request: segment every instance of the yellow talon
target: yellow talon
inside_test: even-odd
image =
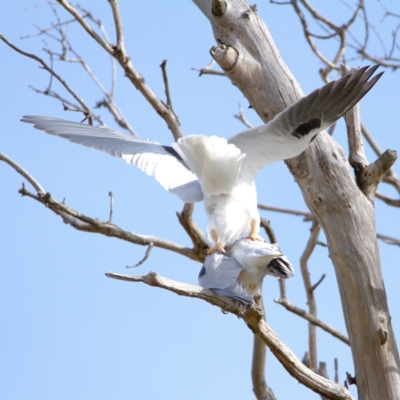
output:
[[[249,239],[253,241],[257,240],[258,241],[265,242],[265,240],[260,236],[257,233],[259,229],[260,225],[259,224],[259,220],[257,223],[257,220],[253,219],[251,222],[251,227],[249,235],[245,237],[245,239]]]
[[[255,241],[255,240],[263,242],[266,241],[263,238],[255,233],[250,233],[249,235],[245,237],[245,239],[249,239]]]
[[[223,246],[219,243],[216,243],[215,245],[211,247],[208,251],[208,255],[209,255],[215,252],[215,251],[219,251],[224,254],[225,254],[225,250]]]

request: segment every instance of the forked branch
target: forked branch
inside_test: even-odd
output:
[[[99,219],[89,217],[67,206],[62,202],[55,201],[49,193],[45,191],[35,178],[15,162],[0,152],[0,160],[4,161],[25,178],[32,184],[37,192],[37,194],[32,193],[27,190],[24,185],[19,191],[23,196],[27,196],[39,202],[63,218],[64,222],[70,225],[76,229],[82,231],[102,234],[106,236],[113,237],[135,244],[145,246],[152,246],[162,248],[180,254],[193,260],[202,262],[204,259],[204,254],[198,253],[194,250],[173,242],[153,236],[136,234],[125,230],[111,223],[103,221]]]
[[[305,366],[285,344],[280,339],[274,331],[268,326],[263,317],[262,309],[255,305],[246,307],[231,299],[217,295],[209,290],[175,281],[160,276],[156,273],[152,272],[143,276],[131,276],[118,274],[113,272],[110,272],[105,275],[110,278],[133,282],[142,282],[150,286],[159,287],[177,294],[183,296],[201,299],[213,305],[221,308],[224,312],[231,313],[242,319],[252,331],[262,339],[286,370],[303,384],[312,390],[329,399],[344,400],[349,400],[353,398],[347,389],[315,373]]]
[[[141,93],[159,115],[164,119],[176,140],[183,136],[182,132],[180,128],[180,124],[173,111],[156,96],[145,82],[143,76],[138,73],[131,62],[131,57],[127,54],[124,43],[124,37],[121,17],[118,2],[114,0],[109,1],[112,9],[116,31],[117,41],[116,45],[111,45],[101,38],[87,22],[83,16],[66,0],[57,0],[77,21],[83,28],[104,50],[115,58],[123,69],[126,75],[131,82]]]

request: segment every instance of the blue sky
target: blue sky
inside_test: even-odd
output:
[[[0,163],[1,196],[0,201],[0,251],[2,263],[0,286],[0,397],[6,399],[177,399],[252,398],[250,375],[252,334],[241,320],[199,300],[183,298],[171,293],[144,285],[110,280],[103,275],[108,271],[137,274],[153,271],[172,279],[196,285],[200,264],[160,249],[154,249],[149,259],[137,269],[127,271],[125,266],[138,263],[147,249],[114,239],[76,231],[43,206],[17,193],[23,179],[4,163]],[[26,168],[54,198],[92,217],[108,220],[110,190],[114,193],[114,223],[136,233],[153,235],[190,246],[190,242],[175,216],[184,204],[161,188],[156,181],[118,159],[44,134],[18,121],[25,113],[79,120],[79,115],[64,112],[60,104],[31,90],[28,85],[44,89],[48,83],[48,75],[35,61],[22,57],[0,42],[0,107],[2,119],[0,150]],[[240,102],[252,124],[261,124],[243,96],[225,77],[200,76],[190,68],[202,68],[210,62],[209,48],[215,44],[208,22],[192,2],[167,2],[121,1],[126,46],[134,65],[157,96],[164,100],[164,88],[159,64],[166,58],[173,104],[185,135],[197,133],[229,137],[245,128],[234,116]],[[317,72],[322,66],[305,44],[300,27],[290,8],[274,6],[262,1],[258,6],[259,13],[269,27],[283,58],[307,94],[323,84]],[[400,149],[399,122],[399,74],[388,71],[361,103],[362,119],[382,148]],[[34,25],[47,28],[54,16],[46,6],[35,7],[35,0],[3,3],[0,18],[0,32],[27,52],[39,53],[44,46],[43,38],[19,39],[36,32]],[[281,247],[293,264],[297,275],[287,283],[289,300],[303,308],[307,306],[298,262],[308,239],[310,225],[299,218],[262,211],[275,230]],[[116,101],[138,134],[166,144],[173,140],[167,126],[118,70]],[[334,270],[325,247],[318,246],[309,263],[311,278],[315,283],[323,273],[328,275],[316,292],[318,317],[345,333]],[[301,359],[307,348],[307,322],[289,313],[272,301],[279,296],[277,280],[267,278],[263,286],[268,323]],[[259,202],[271,205],[306,210],[299,189],[282,161],[264,170],[257,179]],[[398,293],[400,248],[379,242],[383,271],[395,333],[400,334],[400,312]],[[105,86],[110,87],[110,59],[75,23],[70,28],[70,37]],[[266,379],[279,399],[310,399],[319,397],[296,383],[269,352]],[[333,378],[333,359],[339,357],[340,383],[344,381],[346,371],[354,373],[349,347],[318,330],[318,360],[327,362],[329,375]],[[78,65],[55,63],[55,68],[90,106],[103,97]],[[377,229],[379,233],[399,238],[400,212],[376,201]],[[80,3],[102,20],[112,39],[114,35],[111,13],[107,1]],[[335,130],[334,138],[347,150],[344,127],[342,122]],[[204,230],[206,222],[201,204],[196,206],[195,219]],[[341,22],[344,8],[336,7],[329,11],[336,22]],[[381,185],[380,191],[396,198],[393,188]],[[100,110],[107,124],[117,127],[105,111]],[[366,145],[368,159],[372,162],[375,158]],[[353,62],[352,66],[369,64],[363,60]],[[70,17],[60,9],[60,15],[64,20]],[[392,9],[399,4],[391,0]]]

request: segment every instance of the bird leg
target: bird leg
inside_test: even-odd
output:
[[[265,241],[262,237],[257,234],[257,232],[259,228],[259,224],[258,224],[256,219],[252,219],[251,224],[251,229],[249,235],[244,238],[246,239],[250,239],[254,241],[255,240],[264,242]]]
[[[225,254],[225,250],[221,243],[219,241],[219,237],[218,232],[214,229],[213,228],[210,232],[210,235],[213,239],[216,242],[214,246],[211,247],[208,251],[208,255],[212,254],[213,253],[218,250],[219,251],[224,254]]]

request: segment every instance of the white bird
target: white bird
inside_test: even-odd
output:
[[[207,256],[205,262],[200,271],[198,279],[200,286],[210,289],[217,294],[229,297],[245,303],[252,303],[254,295],[261,295],[262,284],[263,280],[266,275],[271,275],[278,278],[286,279],[294,276],[294,270],[287,258],[281,252],[277,244],[270,244],[263,242],[243,239],[235,242],[231,245],[227,245],[225,254],[217,251],[212,254]]]
[[[300,100],[280,113],[267,124],[244,131],[227,140],[213,136],[192,135],[180,139],[170,147],[132,135],[123,134],[106,127],[96,127],[50,117],[32,116],[23,116],[22,121],[34,124],[34,127],[53,135],[65,138],[73,142],[104,151],[138,167],[147,174],[153,176],[167,190],[181,198],[185,202],[197,202],[203,200],[206,213],[208,217],[207,230],[209,239],[216,244],[208,252],[219,250],[223,252],[226,245],[242,237],[246,232],[250,232],[247,238],[262,240],[257,234],[260,226],[260,218],[257,207],[257,195],[254,181],[257,174],[262,167],[274,162],[295,157],[305,150],[318,133],[332,124],[356,104],[372,87],[380,77],[382,72],[369,80],[378,66],[361,68],[338,80],[331,82]]]

